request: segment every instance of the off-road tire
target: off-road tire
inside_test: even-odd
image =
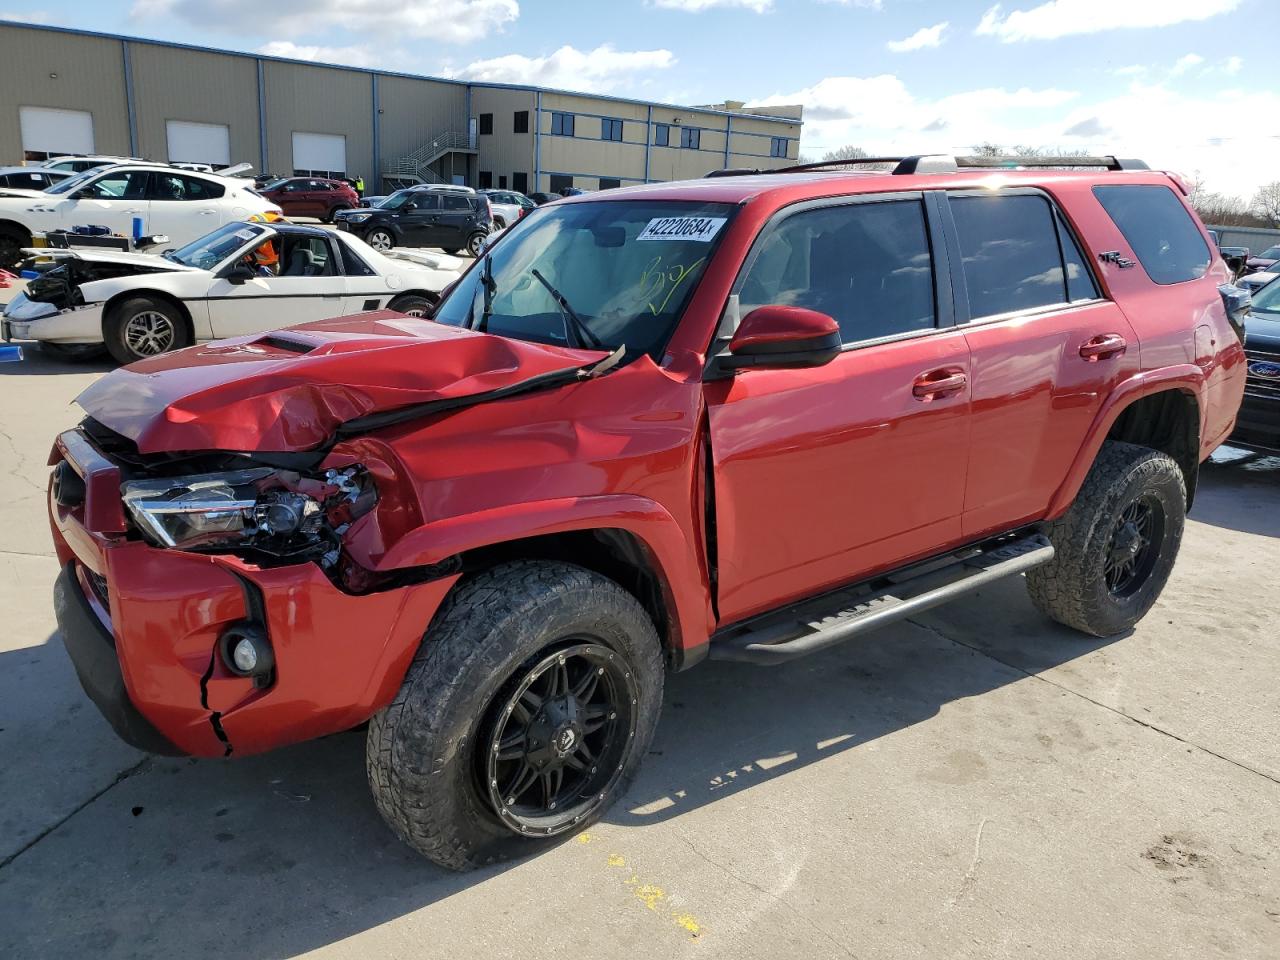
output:
[[[1186,491],[1183,473],[1175,461],[1164,453],[1125,442],[1107,442],[1100,452],[1072,506],[1062,517],[1050,524],[1046,532],[1056,550],[1053,561],[1028,571],[1026,580],[1031,599],[1042,612],[1058,622],[1097,637],[1113,636],[1129,629],[1144,616],[1157,599],[1170,574],[1181,542],[1186,510]],[[1144,497],[1163,512],[1160,535],[1151,542],[1158,550],[1148,572],[1127,597],[1113,594],[1106,581],[1105,568],[1114,532],[1126,508]]]
[[[103,322],[104,342],[108,351],[115,360],[122,364],[128,364],[159,354],[138,351],[130,345],[128,331],[130,322],[141,314],[154,313],[167,319],[172,329],[172,334],[159,353],[169,352],[188,346],[192,343],[190,332],[185,318],[174,304],[163,299],[146,296],[128,298],[113,306]]]
[[[404,842],[443,868],[463,870],[544,850],[594,823],[626,789],[650,744],[660,712],[664,673],[661,645],[652,621],[634,597],[610,579],[567,563],[522,561],[504,564],[474,576],[455,589],[435,617],[394,701],[371,719],[367,732],[366,768],[375,803],[384,819]],[[502,822],[484,794],[476,774],[477,748],[484,750],[483,722],[498,697],[530,665],[572,638],[589,637],[615,651],[631,671],[637,688],[633,737],[603,802],[571,829],[551,837],[524,837]]]
[[[387,305],[389,309],[412,316],[427,317],[434,308],[435,303],[429,298],[414,294],[406,294],[395,298]]]

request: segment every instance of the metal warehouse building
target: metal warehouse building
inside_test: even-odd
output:
[[[570,186],[591,189],[695,177],[723,167],[772,168],[798,159],[801,107],[744,108],[740,102],[691,107],[501,84],[475,83],[304,62],[57,28],[0,21],[0,163],[35,162],[61,154],[107,154],[224,165],[245,161],[266,174],[362,177],[371,188],[422,180],[551,192]]]

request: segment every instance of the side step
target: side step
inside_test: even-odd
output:
[[[1054,558],[1054,547],[1044,535],[1036,534],[998,540],[850,588],[801,602],[783,610],[727,629],[711,641],[710,659],[765,664],[780,663],[827,648],[945,602],[1000,579],[1025,572]]]

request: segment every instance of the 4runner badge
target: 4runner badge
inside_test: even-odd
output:
[[[1125,257],[1118,251],[1113,251],[1100,252],[1099,259],[1104,262],[1113,263],[1121,269],[1132,268],[1136,262]]]

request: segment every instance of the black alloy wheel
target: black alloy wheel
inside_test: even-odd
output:
[[[1145,495],[1133,501],[1121,512],[1112,530],[1104,563],[1104,575],[1108,591],[1116,598],[1128,598],[1142,588],[1154,568],[1164,536],[1165,515],[1161,501],[1156,497]]]
[[[614,650],[588,638],[574,638],[571,645],[545,654],[519,673],[514,684],[494,701],[485,718],[482,754],[476,757],[483,797],[502,823],[517,834],[549,837],[573,828],[603,805],[623,770],[635,736],[638,687],[628,665]]]

